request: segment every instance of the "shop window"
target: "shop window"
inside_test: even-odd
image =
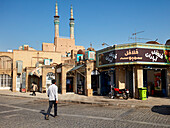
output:
[[[6,74],[0,74],[0,87],[12,87],[12,80],[10,76]]]

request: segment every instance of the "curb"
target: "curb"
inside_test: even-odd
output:
[[[72,100],[65,100],[61,99],[60,101],[59,99],[59,104],[66,103],[81,104],[83,104],[95,106],[106,107],[104,106],[115,107],[121,107],[136,108],[151,108],[155,105],[141,105],[129,104],[115,103],[110,103],[106,102],[108,103],[98,102],[92,102],[86,101]],[[47,100],[48,102],[48,98],[36,97],[26,96],[16,95],[4,94],[0,94],[0,96],[9,96],[18,97],[29,98],[40,99]]]

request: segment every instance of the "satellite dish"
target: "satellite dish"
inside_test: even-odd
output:
[[[165,45],[170,45],[170,39],[167,40]]]

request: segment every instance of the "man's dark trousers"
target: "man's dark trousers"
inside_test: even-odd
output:
[[[56,101],[49,101],[49,107],[47,113],[48,117],[49,116],[53,105],[54,103],[54,116],[57,116],[57,105]]]

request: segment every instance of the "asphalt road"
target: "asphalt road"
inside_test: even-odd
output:
[[[131,108],[105,107],[95,106],[83,104],[65,104],[67,103],[58,104],[58,113],[59,117],[55,118],[51,115],[49,120],[44,119],[46,112],[48,108],[48,101],[44,100],[36,100],[32,98],[14,97],[4,96],[0,96],[0,128],[49,128],[47,127],[54,128],[110,128],[126,128],[130,127],[139,128],[164,128],[170,127],[170,106],[156,106],[152,108]],[[53,115],[53,109],[51,113]]]

